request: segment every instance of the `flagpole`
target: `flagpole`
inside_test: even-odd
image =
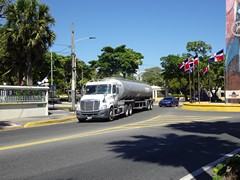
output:
[[[225,105],[227,103],[226,92],[226,62],[224,62],[224,91],[225,101]]]
[[[209,100],[211,104],[211,97],[210,84],[210,73],[208,73],[208,77],[209,89]]]
[[[198,60],[198,100],[200,104],[200,76],[199,72],[200,66],[200,60]]]
[[[193,79],[193,100],[195,103],[195,86],[194,73],[194,69],[193,72],[193,77],[192,75]]]
[[[189,73],[189,84],[190,94],[190,98],[189,102],[192,102],[191,87],[191,83],[190,72]]]

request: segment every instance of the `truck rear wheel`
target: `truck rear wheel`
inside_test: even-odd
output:
[[[124,116],[127,117],[128,117],[129,113],[129,109],[128,105],[125,105],[124,108]]]
[[[147,106],[147,110],[152,110],[153,106],[153,103],[149,101]]]
[[[115,117],[114,113],[114,109],[111,107],[109,111],[108,121],[109,119],[109,121],[113,121]]]

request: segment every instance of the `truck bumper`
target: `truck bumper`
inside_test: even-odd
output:
[[[76,111],[76,115],[78,119],[104,119],[108,118],[109,114],[109,109],[104,109],[106,110],[93,111],[89,111],[85,112],[81,111]]]

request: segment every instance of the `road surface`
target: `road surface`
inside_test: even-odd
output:
[[[193,111],[185,111],[180,108],[160,108],[156,106],[150,111],[137,112],[129,117],[121,118],[111,122],[97,121],[92,121],[84,123],[73,122],[63,124],[5,131],[0,131],[0,175],[2,180],[9,179],[52,179],[59,179],[110,180],[135,179],[142,180],[161,180],[180,179],[188,175],[204,166],[233,151],[239,148],[240,143],[239,139],[240,133],[238,113],[197,112]],[[194,177],[197,179],[212,179],[210,174],[202,170],[200,175]]]

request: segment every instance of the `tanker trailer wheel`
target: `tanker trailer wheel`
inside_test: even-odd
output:
[[[149,101],[147,106],[147,110],[152,110],[153,106],[153,103],[150,101]]]
[[[109,111],[108,121],[109,119],[109,121],[113,121],[115,117],[114,112],[114,110],[112,106]]]
[[[151,102],[150,105],[150,110],[154,109],[153,108],[153,102]]]
[[[128,115],[131,116],[133,112],[133,109],[132,104],[129,104],[128,109]]]
[[[124,106],[124,116],[127,117],[128,117],[129,113],[129,108],[127,104]]]

